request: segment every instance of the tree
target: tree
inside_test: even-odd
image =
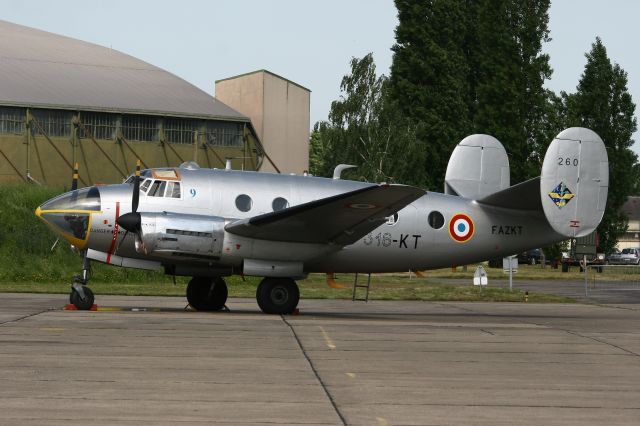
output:
[[[635,183],[631,189],[630,190],[629,195],[640,196],[640,162],[639,162],[634,165],[631,175],[632,174],[632,178]]]
[[[527,2],[512,0],[437,0],[427,1],[395,0],[399,19],[390,78],[390,95],[398,104],[403,115],[415,123],[417,137],[430,172],[426,182],[430,186],[441,186],[450,154],[454,146],[464,137],[471,133],[486,133],[497,137],[504,145],[511,157],[511,169],[512,181],[521,181],[537,175],[545,148],[559,129],[555,129],[552,93],[544,89],[543,84],[552,75],[548,55],[542,54],[542,43],[549,40],[548,19],[549,0],[535,0]]]
[[[600,246],[603,251],[610,252],[617,242],[618,237],[626,231],[627,219],[621,209],[627,197],[637,186],[638,158],[630,148],[633,144],[632,134],[637,130],[637,122],[634,115],[635,105],[627,89],[627,73],[617,64],[612,65],[601,39],[597,37],[590,52],[586,54],[587,63],[578,85],[576,93],[569,95],[562,93],[566,109],[566,121],[568,125],[587,127],[596,132],[603,140],[607,149],[609,164],[609,185],[607,207],[602,221],[598,229],[600,236]]]
[[[377,77],[374,60],[371,53],[360,59],[351,58],[351,73],[344,76],[341,82],[341,95],[339,100],[332,102],[328,121],[319,122],[315,124],[310,143],[311,172],[317,175],[330,176],[335,166],[341,163],[358,165],[356,172],[360,180],[375,181],[389,181],[392,177],[391,171],[395,160],[392,152],[397,144],[392,123],[387,118],[385,98],[388,78],[383,75]]]
[[[511,182],[519,182],[538,175],[542,157],[553,136],[548,135],[549,127],[545,119],[549,113],[549,98],[552,94],[544,89],[543,84],[552,75],[548,55],[542,53],[542,43],[549,40],[548,19],[549,0],[540,0],[524,2],[512,0],[480,0],[475,8],[469,8],[471,15],[469,22],[475,22],[478,41],[475,55],[469,56],[470,68],[476,76],[475,91],[472,95],[476,103],[475,114],[472,118],[474,132],[491,134],[502,142],[510,156]]]
[[[465,52],[467,17],[464,1],[458,0],[413,1],[409,0],[396,0],[399,22],[396,31],[396,44],[391,48],[394,53],[391,70],[389,91],[392,102],[399,108],[399,113],[414,127],[418,146],[416,150],[421,159],[411,159],[415,167],[424,168],[415,172],[425,174],[421,185],[431,188],[442,188],[444,176],[449,157],[454,147],[470,130],[468,65]]]
[[[384,137],[379,137],[379,116],[382,103],[381,99],[386,76],[377,77],[374,61],[371,52],[361,59],[351,58],[351,73],[343,77],[340,86],[341,92],[340,99],[332,102],[328,120],[315,124],[311,139],[311,172],[316,175],[331,176],[333,168],[340,163],[359,165],[357,172],[362,180],[376,180],[382,174],[380,164],[384,164],[386,154]],[[374,162],[378,163],[377,171],[371,171]]]

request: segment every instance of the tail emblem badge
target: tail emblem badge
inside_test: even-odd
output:
[[[556,205],[560,209],[567,205],[568,202],[575,196],[565,184],[561,182],[550,192],[548,194],[551,199]]]

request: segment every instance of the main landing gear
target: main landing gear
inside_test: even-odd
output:
[[[90,278],[91,272],[91,266],[85,251],[83,258],[83,267],[81,275],[75,275],[73,278],[73,282],[71,288],[70,299],[70,303],[76,306],[77,309],[82,310],[90,310],[94,303],[94,295],[90,288],[86,286]]]
[[[298,286],[294,280],[290,278],[264,278],[258,286],[256,294],[257,303],[263,312],[269,314],[290,314],[295,310],[298,304],[300,295]],[[193,277],[188,284],[186,294],[189,304],[195,309],[199,311],[219,311],[223,309],[227,300],[228,292],[225,281],[220,277],[211,278],[209,277]]]
[[[189,281],[187,288],[186,296],[189,303],[193,308],[199,311],[218,311],[223,309],[227,300],[228,292],[225,281],[220,277],[211,278],[207,277],[194,277]]]
[[[267,277],[262,280],[257,289],[256,295],[257,303],[263,312],[269,314],[291,314],[295,309],[299,301],[299,289],[295,281],[290,278],[271,278]]]

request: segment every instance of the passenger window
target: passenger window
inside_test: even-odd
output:
[[[388,215],[387,220],[386,224],[391,226],[394,225],[398,222],[399,214],[397,213],[393,214],[395,215],[389,216]]]
[[[272,208],[274,212],[279,211],[285,209],[289,207],[289,204],[287,200],[281,197],[278,197],[273,200],[272,204]]]
[[[237,196],[235,202],[237,209],[243,212],[247,212],[251,209],[252,205],[252,198],[245,194],[242,194]]]
[[[437,211],[433,211],[429,213],[428,218],[428,223],[431,227],[435,229],[439,229],[443,227],[444,223],[444,218],[442,214]]]

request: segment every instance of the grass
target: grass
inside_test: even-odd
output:
[[[511,291],[492,287],[480,289],[469,284],[461,285],[439,283],[435,279],[410,277],[406,274],[381,274],[373,276],[369,296],[371,300],[411,300],[434,301],[474,301],[497,302],[525,302],[525,292],[518,290]],[[107,294],[137,296],[149,295],[156,296],[184,296],[187,278],[178,278],[175,286],[168,280],[158,281],[117,282],[92,281],[90,285],[95,294]],[[340,275],[341,282],[348,288],[342,289],[332,289],[327,286],[324,274],[311,274],[307,279],[298,281],[303,299],[352,299],[352,274]],[[49,282],[23,282],[0,282],[0,292],[47,293],[69,293],[69,281]],[[254,297],[259,278],[249,277],[244,280],[240,277],[235,276],[226,278],[230,297]],[[537,293],[529,293],[528,302],[541,303],[570,303],[574,301],[569,298]]]
[[[544,267],[541,265],[519,265],[518,270],[513,276],[515,280],[534,280],[557,281],[572,281],[584,279],[584,272],[580,272],[579,266],[571,266],[569,272],[564,273],[559,269],[553,269],[548,265]],[[598,279],[605,278],[610,281],[627,281],[634,272],[637,278],[638,271],[633,271],[627,266],[622,267],[614,266],[603,266],[603,273],[597,273],[594,268],[588,268],[588,275],[591,280],[595,274]],[[462,267],[455,268],[455,272],[452,268],[447,268],[424,272],[427,277],[434,278],[461,279],[467,279],[471,280],[475,271],[475,265],[471,265],[467,267],[467,271],[463,271]],[[503,279],[508,280],[508,274],[503,272],[501,268],[489,268],[485,267],[490,279]]]

